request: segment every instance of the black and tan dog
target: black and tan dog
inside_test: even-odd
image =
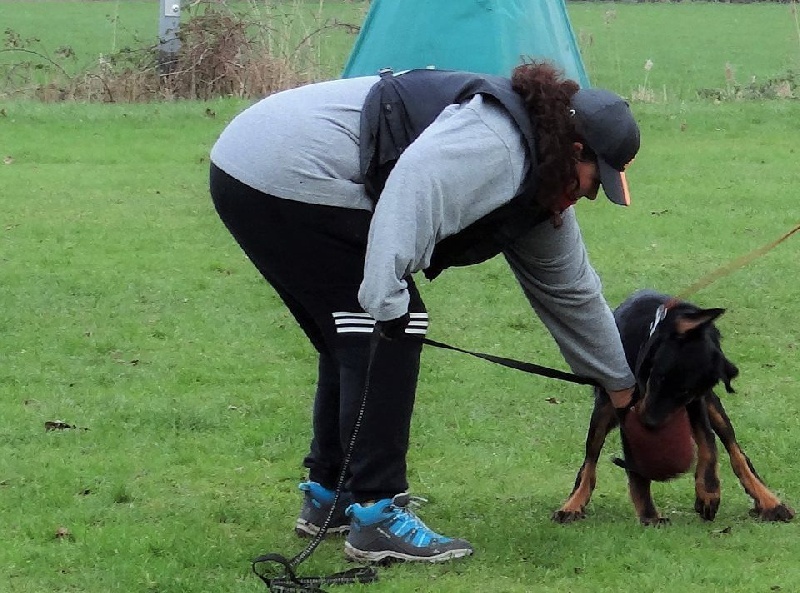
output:
[[[713,388],[720,382],[732,393],[731,381],[738,373],[736,366],[727,359],[720,346],[720,334],[713,322],[725,309],[703,309],[652,291],[640,291],[630,297],[617,308],[614,313],[629,364],[635,371],[637,386],[632,413],[638,413],[644,426],[657,427],[678,408],[685,407],[688,413],[693,437],[697,447],[697,460],[695,472],[695,511],[705,520],[714,520],[720,504],[720,485],[715,432],[728,453],[733,470],[745,490],[754,500],[753,514],[766,521],[790,521],[795,512],[783,503],[765,485],[737,441],[732,424]],[[586,440],[585,459],[578,473],[573,491],[567,501],[553,515],[553,520],[564,523],[582,519],[596,483],[596,467],[606,436],[620,421],[605,391],[596,388],[595,403]],[[638,517],[644,525],[657,525],[667,522],[658,512],[652,500],[650,489],[651,481],[626,466],[630,494]],[[622,440],[625,457],[631,458],[624,434]]]

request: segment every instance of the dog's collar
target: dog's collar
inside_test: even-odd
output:
[[[652,337],[657,327],[661,321],[665,318],[667,313],[667,309],[666,305],[662,304],[656,310],[655,316],[653,320],[650,325],[649,336]]]
[[[676,299],[672,298],[665,303],[660,305],[656,310],[655,316],[653,321],[651,322],[649,331],[649,335],[651,338],[660,322],[664,320],[666,316],[668,311],[680,302]]]

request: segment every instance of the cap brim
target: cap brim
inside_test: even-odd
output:
[[[598,157],[598,166],[601,186],[604,192],[610,201],[619,205],[630,206],[630,195],[626,178],[624,173],[613,168],[602,159]]]

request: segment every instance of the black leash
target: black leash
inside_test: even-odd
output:
[[[479,352],[475,352],[425,338],[422,343],[432,346],[443,349],[451,350],[463,353],[511,368],[523,371],[527,373],[582,385],[599,386],[597,381],[571,373],[536,364]]]
[[[297,577],[295,569],[310,556],[323,540],[330,525],[343,488],[358,433],[362,423],[366,407],[373,361],[382,338],[378,335],[374,335],[371,341],[365,383],[360,406],[342,464],[330,510],[323,524],[306,548],[291,559],[277,553],[270,553],[259,556],[252,561],[252,570],[266,585],[271,593],[326,593],[320,586],[331,585],[375,582],[379,577],[374,567],[364,566],[322,577]]]
[[[594,386],[600,386],[597,381],[581,376],[536,364],[479,352],[475,352],[425,338],[422,343],[435,347],[460,352],[511,368],[545,377],[578,384]],[[677,295],[665,308],[669,307],[711,284],[720,278],[746,265],[765,254],[800,230],[800,223],[778,238],[736,259],[708,274]]]
[[[360,408],[342,465],[330,511],[319,531],[303,551],[290,559],[276,553],[268,553],[252,560],[252,570],[267,586],[271,593],[325,593],[321,585],[368,583],[378,580],[378,573],[373,567],[364,566],[322,577],[298,577],[294,569],[310,556],[324,538],[330,524],[344,484],[345,478],[365,410],[372,364],[380,338],[376,337],[372,342],[366,380]],[[600,386],[596,380],[533,363],[464,349],[423,337],[422,344],[466,354],[510,368],[545,377],[581,385]],[[683,291],[674,301],[681,300],[763,255],[800,230],[799,224],[777,239],[721,267]],[[282,576],[269,575],[259,571],[256,567],[268,564],[277,565],[283,572]]]

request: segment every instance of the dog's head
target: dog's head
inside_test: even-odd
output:
[[[730,382],[738,375],[738,368],[725,357],[720,344],[720,334],[713,321],[725,312],[723,308],[701,309],[688,303],[677,303],[667,308],[659,309],[651,327],[651,335],[640,351],[635,371],[639,394],[636,408],[646,426],[655,427],[660,425],[677,409],[702,396],[721,382],[729,393],[734,392]]]

